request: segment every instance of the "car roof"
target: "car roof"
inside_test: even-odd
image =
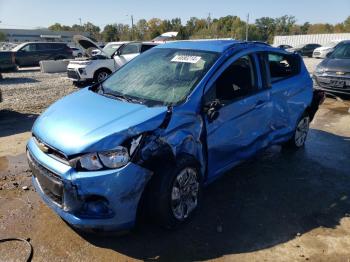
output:
[[[119,45],[129,43],[129,41],[121,41],[117,42],[109,42],[104,46],[111,45],[116,44],[114,45],[121,44]]]
[[[21,44],[62,44],[67,45],[67,43],[63,42],[25,42]]]
[[[260,45],[272,47],[271,46],[265,43],[259,42],[239,41],[235,40],[190,40],[186,41],[177,41],[169,42],[158,46],[155,48],[167,48],[182,49],[186,49],[206,51],[213,52],[222,53],[231,48],[235,46],[242,46],[242,44],[251,44],[252,46],[257,45],[262,46]]]

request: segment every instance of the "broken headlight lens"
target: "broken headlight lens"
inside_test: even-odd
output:
[[[103,164],[104,165],[109,168],[119,168],[126,165],[129,161],[130,157],[129,156],[128,149],[122,146],[118,146],[115,150],[109,152],[105,152],[101,153],[98,154]]]
[[[92,171],[98,170],[102,168],[104,168],[103,167],[96,153],[91,153],[93,154],[87,154],[82,156],[79,160],[82,168]]]
[[[119,168],[127,165],[130,160],[130,156],[134,156],[133,155],[139,145],[142,138],[142,134],[136,138],[132,139],[130,143],[130,155],[128,148],[123,146],[118,146],[113,150],[104,152],[87,154],[80,157],[75,158],[70,161],[71,166],[75,168],[79,167],[78,163],[80,162],[80,165],[83,169],[91,171],[95,171],[103,169],[104,167],[112,169]]]

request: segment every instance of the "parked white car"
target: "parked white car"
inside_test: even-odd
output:
[[[335,48],[342,40],[335,40],[337,41],[332,41],[326,44],[321,47],[317,48],[313,51],[313,58],[326,58],[327,54],[333,51]]]
[[[74,40],[84,49],[85,53],[89,55],[89,57],[84,59],[76,59],[69,62],[67,69],[68,78],[72,80],[76,84],[89,81],[98,82],[102,81],[112,73],[114,72],[123,65],[137,56],[141,53],[157,45],[157,43],[137,42],[133,42],[118,44],[115,43],[107,46],[102,50],[98,45],[88,38],[78,35],[80,36],[74,36]],[[93,49],[99,49],[101,53],[94,56],[90,55]]]
[[[178,32],[168,32],[164,33],[157,37],[153,39],[152,38],[152,42],[160,43],[164,43],[169,41],[173,41],[177,39],[176,38],[178,34]]]

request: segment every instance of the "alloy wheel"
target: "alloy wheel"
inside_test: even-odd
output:
[[[171,208],[174,216],[177,220],[182,221],[189,217],[189,216],[196,208],[198,204],[199,184],[197,172],[194,168],[185,168],[177,175],[174,181],[171,194]]]
[[[301,119],[298,124],[295,133],[295,144],[298,148],[299,147],[303,146],[306,140],[309,129],[309,123],[310,121],[308,116],[306,116]]]

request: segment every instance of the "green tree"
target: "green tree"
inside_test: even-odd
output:
[[[256,29],[257,38],[261,41],[267,41],[271,42],[275,33],[276,26],[275,19],[268,17],[261,17],[263,18],[256,19],[255,23]]]
[[[191,35],[196,31],[196,27],[198,19],[199,18],[193,17],[191,17],[187,22],[185,27],[188,34]]]
[[[79,24],[74,24],[71,26],[71,30],[77,32],[84,32],[85,30],[84,26],[78,25]]]
[[[289,35],[292,28],[295,25],[296,21],[295,17],[293,16],[283,15],[285,16],[280,17],[275,19],[275,34],[280,35]]]
[[[2,42],[6,40],[6,36],[5,33],[1,32],[0,33],[0,42]]]
[[[56,31],[62,31],[62,25],[60,23],[56,23],[48,27],[49,30]]]
[[[89,33],[90,35],[90,37],[95,38],[93,39],[100,40],[101,38],[100,31],[100,27],[96,26],[90,22],[88,22],[84,24],[84,31]]]
[[[305,22],[300,28],[301,32],[301,34],[307,34],[308,31],[310,27],[310,23],[309,22]]]
[[[181,19],[179,18],[175,18],[171,20],[171,26],[170,30],[177,31],[177,32],[181,29],[182,25]]]
[[[329,24],[325,24],[317,23],[319,24],[314,24],[310,25],[309,29],[308,30],[308,34],[316,34],[329,33],[333,33],[334,31],[334,26]]]
[[[147,21],[144,19],[140,19],[136,24],[135,28],[136,30],[136,38],[140,40],[144,40],[149,39],[148,34],[149,29],[148,26]]]
[[[115,25],[109,24],[105,26],[103,31],[102,34],[102,40],[106,42],[119,41],[120,38],[119,38],[117,26]]]
[[[160,35],[162,32],[161,28],[162,20],[158,18],[152,18],[147,22],[149,30],[149,37],[152,39]]]
[[[347,18],[343,23],[344,27],[344,32],[350,32],[350,16],[348,17]]]

